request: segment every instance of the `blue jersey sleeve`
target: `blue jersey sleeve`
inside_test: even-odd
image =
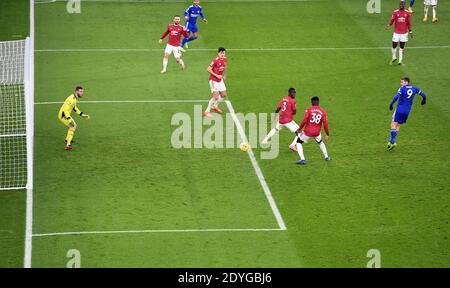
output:
[[[191,7],[189,7],[185,10],[184,15],[185,19],[186,17],[186,16],[190,15],[190,11]]]
[[[426,94],[420,90],[420,89],[416,87],[416,92],[417,90],[416,94],[419,94],[422,98],[426,98]]]
[[[391,106],[395,104],[401,95],[402,91],[401,93],[401,88],[400,88],[394,97],[390,104]]]
[[[205,17],[202,11],[202,8],[200,7],[199,13],[202,19],[205,20]]]

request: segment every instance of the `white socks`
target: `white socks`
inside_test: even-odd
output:
[[[163,59],[163,70],[166,70],[167,68],[168,63],[168,59],[164,58]]]
[[[211,109],[211,108],[216,100],[212,97],[209,101],[209,103],[206,110],[204,111],[207,112],[209,113]]]
[[[328,156],[326,147],[324,143],[322,141],[319,145],[322,152],[325,158],[329,157]]]
[[[399,51],[399,63],[402,63],[403,57],[404,49],[400,48]]]
[[[424,16],[427,17],[428,15],[428,9],[429,7],[425,5],[424,8]]]
[[[297,143],[296,145],[297,147],[297,151],[299,155],[301,160],[305,160],[303,149],[302,145],[301,143]]]
[[[396,54],[396,52],[397,48],[392,48],[392,57],[393,61],[395,59],[397,59]]]
[[[213,105],[215,108],[218,108],[219,104],[223,101],[224,97],[222,97],[219,95],[217,100],[216,101]]]
[[[432,9],[433,15],[433,19],[437,18],[436,17],[436,6],[433,6]]]
[[[297,143],[296,145],[297,147],[297,151],[299,155],[301,160],[305,160],[305,158],[302,144],[301,143]],[[325,145],[322,141],[319,145],[320,148],[325,158],[329,157],[328,156],[327,150]]]
[[[276,128],[272,128],[270,132],[268,134],[264,139],[262,142],[263,143],[267,143],[270,138],[273,137],[278,130]]]
[[[296,145],[298,138],[298,136],[296,136],[290,146]]]

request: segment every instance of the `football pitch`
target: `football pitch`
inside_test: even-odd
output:
[[[32,267],[66,267],[68,250],[80,251],[81,267],[366,267],[368,249],[380,250],[382,267],[450,267],[449,113],[450,61],[450,4],[440,0],[438,8],[439,23],[422,23],[422,1],[417,1],[411,24],[416,37],[408,42],[405,54],[405,66],[389,65],[392,32],[384,29],[398,0],[381,0],[381,14],[369,14],[366,10],[367,0],[266,0],[200,1],[209,24],[199,23],[199,38],[191,43],[183,58],[188,68],[182,72],[171,55],[167,74],[160,74],[164,45],[159,45],[158,40],[175,14],[181,14],[192,2],[179,0],[119,1],[81,1],[81,13],[68,14],[65,1],[35,1],[35,109]],[[331,135],[327,145],[332,161],[326,162],[315,142],[304,145],[308,166],[295,165],[298,155],[288,149],[294,135],[285,129],[279,134],[280,150],[276,159],[261,159],[263,149],[256,145],[247,154],[236,148],[174,148],[171,142],[174,131],[173,116],[180,112],[195,120],[196,109],[205,108],[210,96],[207,68],[220,45],[227,48],[228,68],[226,83],[229,97],[221,106],[227,115],[273,112],[289,87],[297,88],[298,123],[313,94],[320,97],[322,107],[327,110]],[[0,267],[23,267],[26,217],[26,191],[0,191]],[[397,149],[386,151],[392,112],[388,108],[405,74],[428,95],[427,106],[416,100],[407,124],[400,130]],[[21,39],[28,35],[28,0],[1,0],[0,41]],[[65,127],[58,121],[57,114],[61,104],[77,85],[84,86],[85,94],[77,106],[92,117],[88,121],[75,116],[78,125],[73,151],[64,151]],[[249,132],[245,124],[231,117],[234,129]]]

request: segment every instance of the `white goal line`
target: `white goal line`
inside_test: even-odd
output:
[[[303,47],[281,48],[227,48],[227,51],[250,52],[269,52],[284,51],[288,52],[305,51],[356,51],[379,50],[385,50],[392,49],[392,47],[385,46],[387,47]],[[64,48],[62,49],[36,49],[35,52],[163,52],[165,49],[141,48],[72,48]],[[446,49],[450,48],[450,45],[439,45],[435,46],[408,46],[407,49]],[[197,48],[193,49],[189,49],[188,52],[202,52],[217,51],[217,48]]]
[[[177,229],[169,230],[171,229],[161,230],[129,230],[107,231],[90,231],[68,232],[47,233],[35,234],[31,235],[34,237],[64,236],[69,235],[85,235],[108,234],[125,234],[148,233],[180,233],[211,232],[253,232],[276,231],[284,231],[283,229],[277,228],[237,228],[235,229],[220,228],[216,229]]]
[[[119,103],[202,103],[210,101],[208,100],[186,100],[182,99],[184,100],[102,100],[96,101],[98,100],[88,101],[80,101],[80,104],[107,104],[112,103],[110,104]],[[53,102],[51,101],[49,102],[36,102],[33,104],[38,105],[46,105],[63,104],[64,102],[57,101]]]

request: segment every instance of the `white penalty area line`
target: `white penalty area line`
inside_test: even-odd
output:
[[[104,100],[98,101],[94,100],[96,101],[80,101],[81,104],[114,104],[125,103],[129,103],[133,104],[134,103],[202,103],[210,101],[208,100]],[[56,101],[58,102],[36,102],[33,104],[38,105],[49,105],[58,104],[62,104],[65,102],[60,102]]]
[[[291,48],[227,48],[227,51],[248,52],[272,52],[283,51],[287,52],[308,51],[356,51],[379,50],[388,50],[393,48],[391,47],[293,47]],[[79,48],[73,49],[67,48],[69,49],[36,49],[35,52],[163,52],[165,49],[137,48]],[[450,48],[450,45],[443,45],[439,46],[408,46],[407,49],[446,49]],[[217,51],[217,48],[199,48],[195,49],[189,49],[188,52],[204,52]]]
[[[40,233],[32,234],[32,237],[47,237],[54,236],[77,235],[113,234],[149,233],[186,233],[190,232],[194,233],[199,232],[258,232],[279,231],[283,231],[287,230],[286,226],[278,209],[274,199],[267,184],[251,148],[249,148],[248,153],[257,176],[260,182],[273,213],[277,221],[279,228],[241,228],[204,229],[190,229],[158,230],[130,230],[108,231],[90,231],[68,232]],[[208,102],[208,100],[119,100],[113,101],[83,101],[82,104],[113,103],[189,103]],[[247,138],[232,105],[230,101],[226,99],[227,106],[241,138],[244,142],[248,142]],[[64,102],[37,102],[36,105],[42,105],[61,104]]]
[[[36,237],[63,236],[70,235],[90,235],[95,234],[93,235],[100,234],[127,234],[150,233],[180,233],[213,232],[258,232],[277,231],[281,231],[284,229],[276,228],[246,228],[228,229],[224,228],[222,229],[184,229],[162,230],[129,230],[107,231],[92,231],[70,232],[44,233],[40,234],[34,234],[31,236]]]
[[[256,174],[264,191],[266,197],[269,203],[273,213],[277,221],[280,230],[287,230],[286,226],[282,217],[277,207],[276,203],[266,182],[263,174],[261,170],[251,147],[249,147],[248,154]],[[230,101],[226,100],[226,104],[233,120],[237,128],[239,134],[243,142],[248,143],[248,141],[242,126],[238,118]]]

